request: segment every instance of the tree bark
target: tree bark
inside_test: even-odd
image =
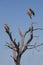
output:
[[[20,57],[18,55],[16,65],[20,65]]]

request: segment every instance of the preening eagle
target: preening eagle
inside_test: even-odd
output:
[[[35,15],[34,11],[30,8],[28,10],[28,12],[27,12],[31,19],[32,19],[32,15],[35,16]]]

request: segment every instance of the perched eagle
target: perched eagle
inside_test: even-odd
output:
[[[32,15],[35,16],[35,15],[34,11],[30,8],[28,10],[28,12],[27,12],[31,19],[32,19]]]
[[[5,27],[6,32],[9,32],[9,26],[6,24],[4,24],[4,29]]]

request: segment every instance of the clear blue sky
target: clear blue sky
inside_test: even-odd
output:
[[[17,38],[16,39],[18,43],[18,40],[21,40],[19,39],[20,37],[18,31],[18,27],[20,27],[23,33],[25,31],[28,29],[29,25],[31,22],[30,18],[29,17],[26,13],[27,13],[28,8],[32,8],[33,9],[35,13],[35,18],[34,16],[32,21],[37,22],[37,25],[34,25],[34,27],[43,27],[43,0],[0,0],[0,65],[14,65],[14,63],[11,57],[9,56],[12,55],[11,50],[10,50],[6,47],[4,46],[6,42],[6,41],[10,42],[9,39],[9,38],[4,29],[4,24],[7,23],[9,25],[12,32],[13,38]],[[43,46],[37,49],[41,51],[39,52],[37,52],[34,48],[33,50],[29,50],[23,54],[21,61],[21,65],[43,65]],[[34,42],[38,43],[38,44],[43,42],[43,31],[39,31],[35,32],[34,36],[35,34],[40,36],[40,38],[38,39],[35,38],[32,42],[31,44],[36,43]]]

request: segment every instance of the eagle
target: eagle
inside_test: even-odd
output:
[[[27,12],[31,19],[32,19],[32,15],[35,16],[35,15],[34,11],[30,8],[28,10],[28,12]]]
[[[6,32],[9,32],[9,28],[8,24],[4,24],[4,29],[5,27]]]

